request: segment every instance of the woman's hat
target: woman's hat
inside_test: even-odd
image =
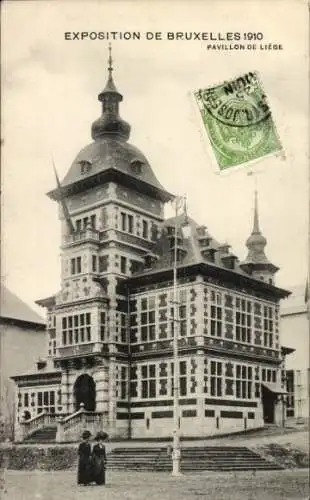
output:
[[[90,437],[91,436],[91,432],[88,430],[84,430],[86,431],[83,431],[82,435],[82,439],[86,439]]]
[[[96,435],[95,440],[104,440],[108,438],[108,434],[107,433],[103,431],[99,431]]]

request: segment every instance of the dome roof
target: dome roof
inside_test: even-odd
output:
[[[88,145],[80,151],[59,187],[64,188],[51,191],[48,195],[53,199],[58,200],[63,196],[84,190],[95,183],[101,183],[112,178],[135,187],[143,192],[147,192],[163,201],[169,201],[173,196],[164,189],[155,176],[148,161],[138,148],[127,143],[130,133],[130,125],[119,116],[119,103],[124,99],[117,90],[112,77],[112,68],[111,45],[109,51],[108,81],[103,91],[99,94],[98,99],[102,104],[102,115],[92,125],[91,131],[94,142]]]
[[[166,191],[157,179],[147,159],[139,149],[128,143],[110,136],[105,136],[88,145],[80,151],[71,166],[67,174],[61,183],[62,187],[68,186],[78,181],[83,180],[96,174],[113,169],[150,185],[161,191]],[[83,171],[82,166],[86,164],[88,168]]]
[[[113,120],[108,115],[103,115],[93,122],[91,129],[91,134],[93,139],[95,140],[106,135],[111,134],[116,134],[120,136],[126,140],[129,138],[130,132],[130,125],[126,121],[122,120],[119,116]]]

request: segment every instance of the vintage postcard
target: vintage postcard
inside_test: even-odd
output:
[[[2,166],[0,340],[0,496],[5,500],[104,498],[146,500],[237,499],[309,499],[309,18],[307,0],[210,0],[204,1],[89,0],[2,1],[1,60],[1,162]]]

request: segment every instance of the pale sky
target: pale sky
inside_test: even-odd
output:
[[[36,300],[57,292],[60,287],[60,227],[56,202],[52,201],[44,194],[56,186],[50,158],[53,154],[60,178],[64,177],[78,152],[91,141],[90,127],[101,111],[97,96],[105,85],[108,50],[108,40],[64,40],[64,32],[75,31],[137,31],[141,32],[141,40],[119,40],[112,42],[115,84],[124,97],[120,115],[133,126],[129,142],[143,151],[162,185],[175,194],[187,193],[190,214],[198,223],[205,224],[216,240],[229,242],[240,259],[246,256],[245,242],[252,228],[254,178],[246,175],[246,169],[231,169],[228,174],[220,175],[213,168],[210,152],[191,98],[192,91],[202,87],[214,85],[251,71],[258,71],[266,93],[276,127],[287,158],[272,156],[256,163],[259,198],[260,226],[267,240],[266,254],[273,263],[280,267],[276,282],[282,288],[305,283],[307,271],[309,126],[308,77],[308,8],[305,0],[276,1],[185,1],[171,2],[47,0],[40,2],[13,1],[2,3],[2,137],[4,141],[2,149],[2,275],[7,286],[30,305]],[[197,40],[183,41],[166,40],[166,31],[211,32],[215,35],[230,32],[263,32],[264,43],[282,44],[283,51],[213,51],[206,48],[210,42]],[[147,31],[162,32],[162,40],[144,40]]]

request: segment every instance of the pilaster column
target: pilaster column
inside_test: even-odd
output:
[[[197,276],[196,281],[195,288],[197,293],[196,302],[196,309],[197,307],[195,318],[196,321],[198,326],[197,331],[196,337],[197,343],[201,347],[204,343],[203,333],[204,325],[204,294],[203,289],[204,285],[203,280],[201,276]]]
[[[109,351],[110,355],[109,360],[108,387],[108,413],[109,431],[110,435],[114,435],[116,426],[116,359],[115,355],[116,351],[115,341],[116,335],[116,307],[117,309],[116,291],[117,279],[113,276],[109,276],[108,292],[108,296],[110,297],[109,320]]]
[[[205,405],[204,404],[204,396],[205,398],[204,389],[204,350],[198,350],[196,359],[197,363],[197,389],[196,387],[197,393],[197,416],[199,419],[200,425],[202,426],[205,417],[204,412]]]
[[[108,413],[109,431],[112,436],[115,434],[116,422],[116,360],[115,356],[111,356],[109,360],[109,374],[108,397]]]
[[[62,362],[60,366],[62,371],[61,384],[60,383],[61,397],[61,405],[64,413],[69,413],[69,383],[68,366],[68,362]]]
[[[71,360],[68,362],[67,377],[67,403],[68,413],[70,414],[74,412],[75,411],[74,404],[74,398],[73,389],[75,381],[76,375],[74,371],[74,362],[75,361]]]
[[[108,399],[109,393],[108,380],[109,370],[107,362],[101,358],[96,361],[96,370],[94,373],[94,380],[96,384],[96,411],[100,412],[104,412],[108,411]]]

